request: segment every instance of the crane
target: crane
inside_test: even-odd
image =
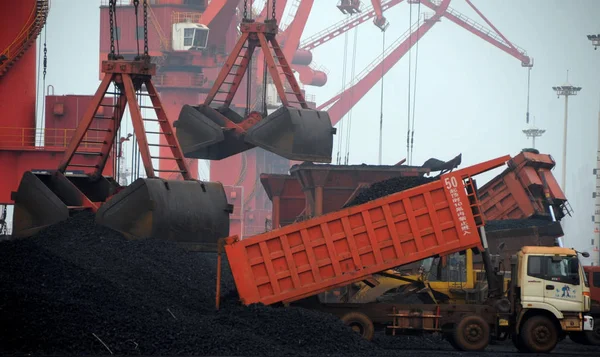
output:
[[[371,2],[375,15],[374,24],[382,30],[380,31],[385,31],[389,25],[389,23],[383,15],[384,8],[383,8],[381,0],[372,0]],[[337,7],[343,12],[341,13],[350,14],[362,13],[362,4],[360,0],[341,0]]]
[[[487,28],[448,6],[451,0],[420,0],[422,4],[434,10],[435,14],[417,26],[417,22],[388,47],[385,52],[370,63],[354,80],[355,85],[347,86],[346,90],[337,94],[331,98],[318,105],[318,110],[327,110],[334,125],[341,120],[356,103],[370,91],[381,78],[386,73],[404,56],[417,41],[431,29],[435,23],[443,17],[447,18],[458,25],[521,61],[521,65],[528,68],[533,66],[533,59],[528,56],[525,50],[511,43],[470,1],[466,0],[492,29]],[[306,48],[314,49],[326,41],[318,39],[312,39],[310,43],[306,44]],[[328,34],[324,34],[322,39],[332,37]]]

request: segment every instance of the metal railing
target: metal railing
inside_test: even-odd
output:
[[[40,148],[66,148],[70,142],[74,134],[76,129],[52,128],[36,128],[14,127],[0,127],[0,148],[29,148],[33,147]],[[105,139],[103,133],[99,132],[89,132],[84,138],[84,140],[96,141]],[[80,147],[92,148],[101,146],[100,144],[88,143],[81,143]]]
[[[448,6],[446,13],[454,16],[458,19],[462,21],[470,26],[477,31],[484,35],[489,37],[495,41],[504,45],[507,47],[513,47],[524,56],[527,56],[527,52],[522,48],[512,43],[506,41],[497,33],[493,30],[479,23],[463,14]],[[441,0],[430,0],[430,2],[437,6],[441,6]]]
[[[171,18],[172,23],[179,23],[186,22],[199,23],[202,14],[199,12],[172,12],[171,17]]]

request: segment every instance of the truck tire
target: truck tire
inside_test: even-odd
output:
[[[358,312],[351,312],[344,315],[341,320],[354,331],[358,333],[365,339],[368,341],[371,341],[374,335],[374,326],[372,322],[369,317],[362,313]]]
[[[487,322],[479,316],[475,315],[470,315],[462,318],[460,322],[457,324],[453,333],[453,346],[459,350],[464,351],[481,351],[485,349],[489,343],[490,337],[490,328]]]
[[[531,353],[547,353],[552,351],[555,347],[559,338],[557,329],[554,323],[548,318],[544,316],[533,316],[525,321],[520,330],[521,332],[521,337],[524,345]]]

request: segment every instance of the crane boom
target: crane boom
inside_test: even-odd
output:
[[[333,125],[340,121],[355,104],[380,80],[382,75],[386,74],[411,48],[421,37],[431,29],[436,22],[443,14],[450,0],[444,0],[445,8],[442,4],[432,17],[419,25],[420,20],[416,22],[381,55],[377,58],[358,75],[359,80],[355,80],[355,84],[347,87],[348,89],[338,94],[318,107],[321,110],[330,106],[328,111]]]
[[[521,61],[523,67],[533,67],[533,61],[527,54],[525,50],[513,44],[493,26],[489,20],[468,0],[467,2],[482,18],[492,29],[487,28],[457,11],[449,7],[443,16],[465,29]],[[434,10],[439,6],[441,0],[421,0],[422,4]]]
[[[354,85],[350,86],[344,91],[340,92],[325,102],[318,106],[319,111],[327,108],[333,125],[340,121],[365,94],[371,90],[384,74],[388,72],[410,49],[431,27],[442,16],[455,23],[521,61],[522,67],[533,67],[533,59],[528,56],[525,50],[513,44],[496,29],[471,2],[466,0],[493,30],[489,29],[451,8],[444,1],[436,0],[421,0],[422,4],[436,11],[434,15],[425,22],[417,31],[410,43],[407,38],[411,31],[408,31],[391,45],[386,51],[365,68],[354,81]],[[445,6],[441,16],[439,11]]]
[[[377,14],[376,10],[372,7],[368,7],[362,15],[358,16],[352,16],[337,23],[331,26],[301,42],[299,49],[304,50],[312,50],[317,47],[348,31],[372,18],[376,18]],[[403,2],[405,0],[387,0],[383,1],[378,1],[381,5],[381,12],[385,11],[390,8]]]

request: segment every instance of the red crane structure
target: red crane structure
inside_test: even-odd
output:
[[[328,111],[332,124],[340,122],[353,107],[435,24],[446,18],[519,60],[523,66],[530,67],[534,63],[524,50],[511,43],[469,0],[465,0],[483,20],[485,26],[472,20],[450,7],[451,0],[406,0],[409,5],[420,4],[434,11],[433,15],[417,22],[394,42],[335,96],[317,105],[313,97],[306,94],[304,86],[323,86],[327,84],[327,72],[313,61],[313,50],[371,19],[384,32],[388,26],[385,11],[405,1],[401,0],[372,0],[370,8],[355,0],[343,0],[331,5],[348,14],[347,18],[301,41],[314,0],[279,0],[273,15],[267,0],[262,8],[252,9],[252,0],[151,0],[147,8],[149,23],[149,54],[157,64],[157,75],[152,78],[162,100],[163,107],[170,121],[177,120],[183,106],[203,103],[214,85],[220,70],[242,33],[239,25],[243,17],[243,3],[250,4],[249,16],[260,22],[273,17],[281,20],[286,4],[289,15],[279,25],[278,43],[299,78],[300,89],[309,107]],[[3,31],[0,37],[0,84],[0,98],[19,104],[10,108],[0,106],[0,127],[9,127],[20,145],[6,147],[6,140],[0,140],[0,164],[9,166],[26,151],[30,151],[31,160],[20,159],[18,173],[0,179],[0,204],[11,204],[9,193],[15,190],[23,171],[38,167],[48,167],[47,159],[35,142],[35,119],[33,115],[35,104],[35,41],[45,21],[44,6],[48,1],[23,0],[16,8],[12,1],[0,0],[0,19],[4,19],[10,31]],[[223,183],[229,202],[235,206],[231,217],[231,234],[247,236],[262,232],[271,213],[271,204],[260,182],[260,173],[288,173],[290,161],[259,147],[210,163],[210,180]],[[265,68],[262,52],[258,52],[248,67],[248,71],[232,100],[230,108],[237,111],[267,109],[270,113],[280,106],[272,81],[264,77]],[[92,97],[46,96],[46,127],[61,133],[61,127],[65,138],[52,139],[66,144],[45,151],[57,150],[63,152],[76,126],[75,99],[89,101]],[[141,24],[135,23],[134,0],[120,0],[118,20],[113,34],[120,52],[126,59],[133,58],[138,51],[136,40],[143,36]],[[110,50],[108,0],[101,0],[100,60],[104,59]],[[172,160],[158,160],[162,178],[182,179],[175,171]],[[186,162],[193,177],[197,178],[198,160],[190,159]],[[11,100],[23,86],[27,86],[28,100]],[[139,161],[137,152],[132,155],[132,172],[138,172]],[[166,149],[161,147],[157,157],[167,156]],[[109,176],[114,168],[108,164],[104,174]],[[70,117],[68,125],[62,124],[60,119]],[[157,140],[166,147],[164,140],[150,137],[148,141]]]

